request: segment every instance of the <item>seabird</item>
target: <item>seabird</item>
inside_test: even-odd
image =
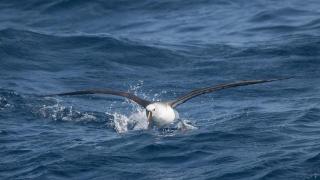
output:
[[[172,123],[179,119],[179,114],[175,108],[180,105],[191,99],[200,95],[213,92],[224,89],[255,84],[264,83],[281,80],[288,79],[290,78],[282,78],[280,79],[256,80],[247,80],[239,81],[231,83],[220,84],[212,86],[201,88],[196,89],[185,94],[181,96],[174,100],[168,101],[163,101],[155,102],[146,100],[139,97],[133,94],[126,92],[108,89],[92,89],[76,91],[56,94],[48,95],[46,96],[64,96],[75,95],[96,94],[106,94],[124,97],[129,99],[135,102],[141,106],[146,109],[146,114],[148,121],[148,126],[149,128],[155,125],[159,127],[163,127]]]

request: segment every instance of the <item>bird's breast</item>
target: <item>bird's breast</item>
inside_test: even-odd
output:
[[[163,126],[173,123],[177,118],[178,120],[179,116],[178,112],[169,106],[167,107],[162,109],[158,112],[158,116],[155,116],[153,119],[158,126]]]

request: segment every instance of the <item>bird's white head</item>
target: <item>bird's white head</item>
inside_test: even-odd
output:
[[[149,120],[150,119],[156,120],[160,118],[166,114],[167,113],[167,109],[166,106],[168,106],[164,103],[158,102],[150,104],[146,107],[147,112],[147,116]]]
[[[146,108],[147,111],[152,113],[152,115],[155,115],[158,110],[157,104],[155,103],[151,104],[149,104]]]

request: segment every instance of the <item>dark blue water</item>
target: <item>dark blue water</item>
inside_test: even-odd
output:
[[[64,0],[53,1],[45,0],[1,0],[0,8],[0,179],[198,179],[306,179],[311,180],[320,179],[320,4],[317,0],[269,0],[246,1],[242,0],[165,0],[161,1],[135,0],[110,0],[106,1]],[[134,93],[149,100],[165,100],[172,99],[195,88],[246,79],[268,79],[295,75],[293,79],[226,90],[198,97],[178,107],[181,118],[197,128],[186,131],[154,129],[150,131],[144,129],[146,120],[142,109],[133,103],[120,98],[107,96],[87,96],[44,98],[39,95],[90,88],[113,88]]]

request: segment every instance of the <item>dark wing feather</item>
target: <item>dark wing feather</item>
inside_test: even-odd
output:
[[[94,94],[106,94],[118,96],[125,97],[131,100],[144,107],[145,107],[151,103],[151,102],[138,97],[139,96],[134,95],[130,93],[119,91],[112,90],[108,89],[90,89],[88,90],[83,90],[71,92],[61,93],[57,94],[47,95],[48,96],[60,96],[77,95]]]
[[[195,97],[206,93],[210,93],[216,91],[229,88],[240,86],[244,86],[254,84],[263,83],[281,80],[288,79],[290,78],[281,78],[283,79],[278,79],[260,80],[248,80],[235,82],[233,83],[221,84],[209,87],[202,88],[194,90],[182,96],[177,98],[177,99],[170,102],[168,103],[173,107],[175,107],[185,102],[190,99]]]

